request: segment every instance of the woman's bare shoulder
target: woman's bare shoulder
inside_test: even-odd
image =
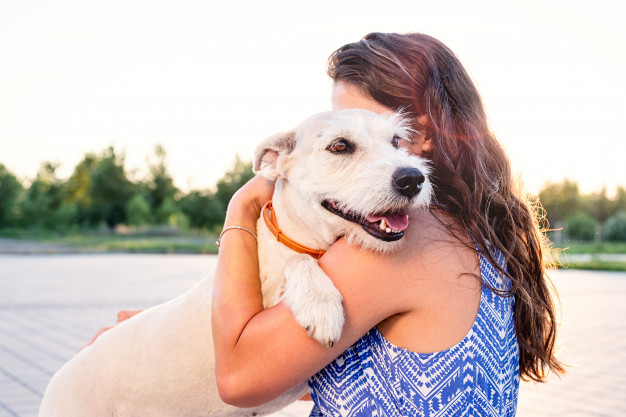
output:
[[[467,234],[461,233],[453,217],[440,210],[419,211],[411,215],[410,224],[399,250],[384,254],[363,250],[342,239],[335,243],[320,261],[322,267],[333,280],[340,290],[342,286],[351,286],[362,287],[362,291],[371,292],[380,296],[390,297],[404,309],[415,303],[415,296],[403,298],[407,294],[418,293],[418,297],[429,295],[419,289],[433,280],[455,280],[459,274],[476,272],[476,253],[471,248]]]
[[[431,210],[429,213],[417,218],[413,223],[415,230],[408,235],[409,240],[404,265],[407,276],[403,283],[404,288],[396,295],[404,301],[407,307],[405,312],[386,319],[377,326],[382,334],[395,345],[414,351],[424,353],[442,351],[458,343],[467,333],[474,323],[480,300],[481,289],[480,270],[476,250],[468,233],[462,229],[453,217],[442,211]]]

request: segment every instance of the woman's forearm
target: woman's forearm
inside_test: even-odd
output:
[[[222,401],[242,407],[254,406],[270,400],[302,382],[324,365],[322,361],[329,362],[335,354],[307,337],[306,332],[295,320],[288,308],[281,304],[265,310],[263,306],[256,241],[246,230],[232,229],[224,233],[221,240],[213,292],[212,317],[217,384]],[[224,227],[240,226],[255,232],[261,206],[271,195],[262,179],[254,179],[231,199]]]
[[[218,377],[218,386],[226,376],[231,375],[234,368],[229,361],[245,326],[254,315],[263,310],[259,273],[256,241],[253,235],[244,230],[236,229],[230,229],[223,234],[221,240],[213,292],[212,315],[212,323],[216,361],[216,370]],[[247,208],[245,204],[238,205],[231,202],[226,218],[224,228],[232,226],[241,226],[256,233],[256,221],[253,208]]]

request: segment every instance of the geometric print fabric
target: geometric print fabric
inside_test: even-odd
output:
[[[393,345],[375,327],[326,367],[309,379],[310,391],[315,405],[309,417],[333,416],[338,417],[376,416],[381,417],[419,416],[427,417],[462,416],[515,416],[520,378],[519,371],[519,348],[515,333],[513,314],[515,297],[503,297],[493,292],[485,283],[498,290],[507,291],[511,287],[479,251],[480,266],[483,283],[479,310],[473,326],[465,337],[456,345],[444,351],[426,354],[413,352]],[[496,254],[496,259],[500,264],[504,263],[502,254]]]

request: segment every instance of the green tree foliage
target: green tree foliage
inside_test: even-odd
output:
[[[565,219],[565,227],[569,238],[574,240],[587,241],[594,240],[596,229],[598,222],[590,214],[583,212],[579,212],[579,213],[569,216]]]
[[[237,155],[231,169],[224,174],[218,181],[216,185],[216,189],[213,193],[208,190],[193,190],[179,200],[179,205],[182,211],[189,218],[191,227],[199,228],[203,228],[215,231],[220,230],[225,219],[225,215],[228,204],[234,193],[250,179],[254,176],[252,169],[252,162],[248,162],[244,161]]]
[[[626,241],[626,211],[620,211],[612,216],[608,219],[604,228],[607,240],[616,241]]]
[[[566,179],[560,183],[549,183],[540,191],[539,196],[540,201],[545,210],[549,222],[552,227],[563,222],[569,216],[582,210],[582,202],[577,183]]]
[[[157,209],[155,216],[157,220],[157,224],[167,225],[171,225],[173,216],[175,216],[181,212],[177,204],[172,198],[168,198],[162,202],[162,203]]]
[[[14,227],[18,225],[17,212],[16,204],[20,195],[23,191],[23,187],[21,183],[14,174],[9,171],[4,164],[0,163],[0,228]]]
[[[613,211],[613,202],[608,198],[606,189],[607,188],[603,187],[600,192],[594,193],[590,196],[591,214],[602,224],[610,217]]]
[[[626,188],[619,186],[616,191],[616,196],[612,210],[614,213],[618,213],[624,211],[626,211]]]
[[[191,227],[201,229],[208,229],[212,230],[222,225],[224,219],[222,211],[224,209],[221,203],[214,199],[213,194],[207,190],[193,190],[179,200],[179,206],[184,214],[189,218]]]
[[[167,168],[166,152],[162,146],[156,146],[149,164],[149,173],[145,179],[133,182],[128,177],[124,167],[125,157],[111,146],[100,153],[87,153],[75,167],[71,176],[64,182],[57,177],[57,164],[44,162],[34,179],[26,189],[15,176],[0,163],[0,228],[15,227],[60,230],[79,227],[92,228],[105,224],[112,227],[122,222],[132,226],[158,225],[184,230],[189,227],[218,231],[222,227],[228,203],[236,190],[253,177],[252,164],[236,157],[232,166],[216,184],[215,190],[192,190],[181,196]],[[571,239],[588,240],[594,238],[597,230],[604,231],[603,238],[611,240],[625,240],[626,188],[618,187],[614,196],[609,196],[605,189],[592,194],[582,195],[575,181],[565,180],[559,183],[547,183],[539,194],[540,203],[545,209],[551,227],[564,227],[564,231]]]
[[[65,230],[72,227],[75,223],[77,211],[75,204],[67,200],[63,182],[57,177],[56,172],[58,164],[48,162],[44,162],[41,166],[36,178],[22,195],[19,201],[17,208],[19,223],[23,227],[39,229],[60,230]]]
[[[157,145],[154,150],[154,161],[149,163],[149,176],[146,185],[147,200],[156,216],[157,223],[166,223],[170,215],[175,212],[179,212],[177,207],[174,209],[176,198],[179,192],[173,183],[173,179],[167,168],[166,159],[166,151],[163,146]]]
[[[66,191],[68,196],[68,200],[76,205],[77,209],[77,220],[79,224],[86,226],[93,226],[99,224],[98,212],[94,205],[93,197],[91,193],[92,187],[92,172],[96,169],[98,162],[98,157],[92,153],[87,153],[75,168],[72,174],[65,184]]]
[[[565,230],[571,239],[590,240],[592,222],[595,222],[593,237],[599,243],[604,239],[615,240],[621,235],[621,218],[617,213],[626,212],[626,190],[622,187],[618,187],[614,197],[609,196],[605,187],[597,192],[584,195],[580,194],[577,183],[569,180],[565,180],[560,183],[548,183],[541,191],[539,196],[542,204],[547,211],[547,215],[552,227],[565,223]]]
[[[213,209],[217,210],[218,218],[217,224],[219,225],[223,224],[227,207],[230,200],[235,192],[249,180],[254,177],[251,161],[245,162],[237,154],[232,168],[221,178],[217,181],[217,188],[213,197],[214,203]]]
[[[149,225],[152,221],[151,207],[147,200],[141,193],[137,193],[127,202],[126,211],[127,221],[128,225],[137,227]]]
[[[78,164],[68,181],[67,186],[70,202],[76,204],[79,222],[86,226],[92,227],[104,222],[107,226],[112,227],[126,221],[126,207],[134,193],[134,185],[127,177],[124,166],[125,162],[125,157],[123,153],[117,154],[113,147],[109,147],[99,155],[90,153],[85,155],[84,159]]]
[[[124,166],[125,158],[123,154],[117,155],[113,147],[109,147],[101,156],[95,169],[92,173],[92,186],[91,193],[93,197],[94,205],[100,209],[101,217],[110,228],[126,221],[125,208],[133,193],[133,185],[127,178]]]
[[[599,233],[596,241],[601,242],[604,237],[604,225],[606,221],[611,215],[613,212],[614,202],[609,199],[605,187],[603,187],[600,191],[589,196],[590,213],[598,220],[599,229]]]
[[[17,227],[62,230],[69,228],[94,228],[104,224],[110,227],[123,223],[133,226],[155,225],[168,226],[182,231],[190,227],[213,230],[217,230],[222,227],[227,206],[233,194],[246,182],[253,177],[252,163],[243,161],[237,155],[232,167],[218,181],[214,192],[207,190],[193,190],[181,197],[167,168],[165,148],[157,146],[154,151],[154,156],[149,164],[149,173],[146,179],[134,182],[128,178],[125,168],[125,156],[110,146],[100,153],[87,153],[75,167],[70,177],[65,182],[56,177],[57,165],[49,162],[42,164],[37,176],[25,190],[15,177],[0,163],[0,227],[10,227],[13,221]]]

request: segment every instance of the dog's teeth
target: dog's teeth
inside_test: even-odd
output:
[[[385,231],[387,228],[386,224],[385,219],[382,219],[379,226],[380,230],[381,230]]]
[[[388,227],[384,230],[388,233],[390,233],[392,229]]]

